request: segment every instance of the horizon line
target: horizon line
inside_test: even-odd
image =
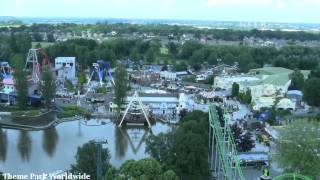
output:
[[[49,18],[55,18],[60,19],[58,18],[64,19],[62,18],[79,19],[83,18],[88,19],[98,19],[105,20],[109,19],[130,20],[151,20],[178,21],[194,21],[221,22],[237,22],[256,23],[271,23],[290,24],[309,24],[320,25],[320,22],[299,22],[271,21],[260,21],[240,20],[224,20],[204,19],[190,19],[170,18],[137,18],[131,17],[133,18],[119,17],[94,17],[86,16],[88,17],[82,16],[84,17],[78,16],[16,16],[4,15],[0,15],[0,17],[20,18],[44,18],[42,19]]]

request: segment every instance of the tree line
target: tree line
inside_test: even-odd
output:
[[[189,26],[183,26],[163,24],[147,24],[143,25],[139,24],[119,23],[99,22],[95,24],[79,24],[71,23],[49,24],[43,24],[35,23],[29,26],[25,25],[16,26],[8,27],[0,27],[0,32],[25,32],[29,33],[38,32],[45,32],[49,33],[58,32],[70,32],[74,33],[79,34],[83,31],[89,30],[95,33],[108,33],[112,31],[116,31],[117,33],[122,34],[139,33],[137,34],[150,33],[162,36],[172,36],[177,39],[180,39],[183,34],[193,34],[196,38],[207,37],[224,40],[231,41],[242,41],[244,37],[255,37],[265,39],[277,39],[296,40],[303,41],[320,40],[320,34],[302,31],[294,31],[294,32],[275,30],[256,30],[258,29],[246,30],[220,29],[208,28],[200,29],[195,27]]]
[[[60,56],[73,56],[77,57],[78,64],[83,68],[91,67],[92,63],[99,59],[104,59],[110,61],[112,65],[115,65],[115,61],[121,59],[129,59],[138,62],[142,61],[145,63],[158,63],[160,59],[172,60],[165,63],[172,63],[177,70],[185,70],[188,64],[196,70],[200,69],[201,65],[208,64],[213,65],[217,64],[220,59],[223,63],[231,65],[238,64],[239,68],[241,72],[246,72],[251,69],[262,67],[263,65],[270,64],[274,66],[293,69],[308,70],[312,70],[317,67],[320,61],[320,49],[317,47],[312,47],[293,45],[285,46],[279,49],[272,47],[250,47],[242,45],[227,46],[225,45],[206,45],[194,40],[188,41],[181,45],[180,43],[168,42],[165,46],[168,50],[168,54],[164,55],[160,52],[160,48],[164,48],[159,39],[144,40],[139,38],[135,39],[115,38],[99,43],[93,40],[83,39],[78,39],[68,40],[64,42],[58,42],[44,49],[46,50],[52,63],[54,58]],[[0,59],[10,59],[14,54],[18,53],[26,56],[28,49],[31,48],[31,35],[26,33],[13,33],[10,35],[0,35]]]
[[[197,41],[188,41],[182,45],[177,44],[172,42],[167,45],[169,51],[172,56],[184,60],[195,69],[197,70],[201,68],[201,64],[206,64],[214,65],[218,63],[218,60],[226,64],[232,65],[237,64],[241,72],[248,72],[250,69],[262,67],[267,64],[279,67],[283,67],[292,69],[311,70],[319,64],[320,60],[320,49],[317,47],[308,47],[304,46],[292,45],[285,46],[280,49],[277,49],[273,47],[250,47],[241,45],[239,46],[213,45],[206,45],[202,44]]]

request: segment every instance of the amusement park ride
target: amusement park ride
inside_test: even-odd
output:
[[[26,69],[30,68],[30,64],[32,68],[32,72],[31,77],[33,81],[35,84],[39,82],[40,80],[40,72],[42,71],[42,67],[46,65],[48,65],[51,70],[51,66],[48,55],[46,54],[42,48],[37,48],[39,49],[29,49],[29,50],[26,61],[25,65],[25,69]],[[38,53],[42,54],[44,58],[42,62],[42,66],[38,61],[38,57],[37,53]]]
[[[115,83],[113,78],[111,74],[111,72],[110,63],[106,61],[102,60],[98,60],[97,62],[92,64],[93,68],[93,71],[92,71],[88,81],[87,85],[90,91],[92,89],[92,85],[91,85],[93,77],[95,73],[98,75],[99,79],[100,86],[101,88],[104,84],[103,79],[105,73],[105,71],[108,76],[110,78],[108,78],[113,86],[115,86]]]
[[[151,129],[151,123],[149,119],[149,112],[143,104],[141,100],[137,91],[135,91],[133,97],[127,106],[125,111],[119,124],[118,127],[122,127],[122,126],[124,122],[132,124],[142,124],[147,123],[149,129],[150,127]]]
[[[219,105],[213,104],[209,108],[209,146],[210,150],[209,155],[209,159],[210,167],[213,173],[214,179],[221,180],[245,180],[240,163],[241,163],[239,157],[233,137],[231,131],[230,127],[228,125],[229,115],[226,108],[222,106],[224,113],[222,118],[224,123],[220,121],[217,109]],[[286,179],[299,180],[311,180],[311,178],[299,174],[291,173],[286,173],[273,178],[273,180],[282,180]],[[263,180],[271,180],[271,177],[269,176],[269,172],[264,170],[263,175],[258,179]]]

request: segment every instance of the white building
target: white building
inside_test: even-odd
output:
[[[176,73],[174,72],[165,71],[161,71],[160,73],[160,77],[161,79],[170,80],[175,80],[177,77]]]
[[[263,67],[265,68],[252,69],[249,73],[245,75],[231,76],[226,76],[216,77],[214,81],[214,88],[227,89],[231,89],[233,83],[239,84],[241,93],[250,89],[252,97],[253,109],[258,110],[264,107],[269,108],[273,106],[275,101],[275,97],[285,97],[285,93],[286,94],[291,83],[289,76],[293,71],[292,70],[280,67]],[[279,109],[295,109],[294,102],[286,100],[279,102]]]
[[[249,74],[245,75],[232,76],[228,76],[216,77],[214,83],[214,88],[227,89],[231,89],[233,83],[238,83],[240,87],[240,91],[244,92],[248,89],[252,90],[251,91],[252,97],[253,100],[263,96],[284,96],[288,89],[291,83],[289,76],[293,71],[289,69],[278,67],[266,67],[262,68],[256,69],[251,70]]]
[[[76,79],[75,58],[76,59],[75,57],[56,57],[55,60],[55,67],[57,78],[58,79],[67,79],[73,81]]]
[[[195,80],[198,82],[199,81],[205,81],[207,79],[208,75],[204,74],[199,74],[201,75],[197,75]]]
[[[162,115],[167,114],[165,115],[171,114],[174,112],[179,113],[179,111],[187,107],[187,97],[182,93],[178,95],[180,96],[175,96],[170,94],[164,93],[139,93],[139,98],[144,106],[145,106],[154,114],[158,115]],[[125,99],[124,104],[128,104],[133,98],[133,96],[127,96]],[[110,102],[109,106],[111,110],[112,111],[117,108],[117,105],[112,102]]]

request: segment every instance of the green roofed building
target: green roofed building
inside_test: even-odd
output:
[[[254,109],[259,109],[262,107],[266,107],[266,98],[271,98],[270,101],[276,96],[280,96],[284,97],[291,83],[289,76],[293,71],[293,70],[288,69],[280,67],[265,67],[263,68],[253,69],[249,71],[249,73],[244,75],[230,76],[219,76],[215,78],[214,84],[214,88],[227,89],[231,89],[234,82],[240,84],[240,91],[244,92],[248,89],[252,90],[251,91],[252,97],[252,101],[254,105]],[[295,109],[293,106],[294,103],[288,104],[288,108]]]
[[[289,74],[293,72],[293,70],[288,69],[280,67],[262,67],[264,68],[259,68],[250,70],[249,74],[250,73],[254,73],[258,75],[260,74],[263,75],[270,75],[285,74]]]

